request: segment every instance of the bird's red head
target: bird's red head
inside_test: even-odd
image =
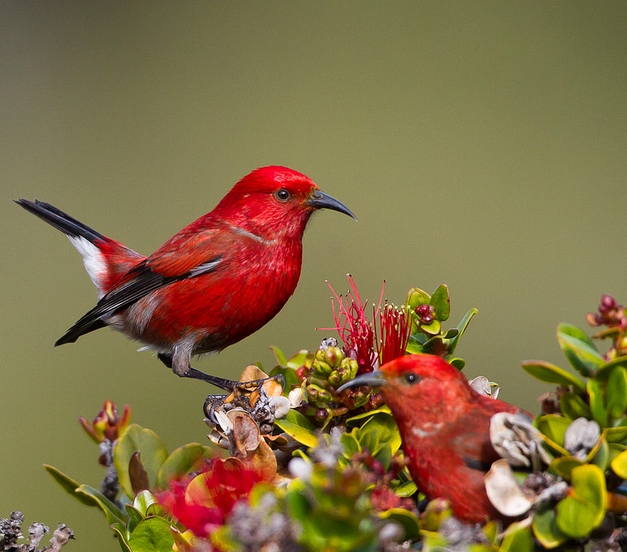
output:
[[[411,408],[415,408],[418,403],[421,409],[440,411],[444,408],[443,404],[456,405],[471,399],[475,392],[470,386],[462,373],[438,356],[425,354],[415,354],[398,358],[382,366],[380,371],[385,382],[381,390],[385,400],[393,410],[403,410],[412,404]]]
[[[423,380],[430,379],[442,382],[461,382],[465,384],[466,380],[460,372],[439,356],[427,354],[413,354],[403,356],[385,364],[380,368],[380,372],[390,385],[408,385],[413,386],[420,383]]]
[[[311,214],[317,209],[325,208],[338,211],[355,218],[351,211],[340,202],[322,192],[310,178],[301,173],[286,167],[278,166],[268,166],[254,170],[239,181],[221,201],[213,212],[238,227],[251,232],[265,239],[272,239],[283,236],[292,237],[300,237]]]
[[[474,400],[476,393],[469,385],[464,375],[440,357],[426,354],[414,354],[400,357],[381,366],[379,370],[359,376],[343,387],[362,385],[380,386],[380,391],[386,403],[398,419],[416,420],[439,416],[446,410],[450,409],[452,416],[459,405]]]

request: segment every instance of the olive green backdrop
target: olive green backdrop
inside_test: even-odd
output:
[[[192,220],[210,210],[238,178],[260,165],[284,164],[309,174],[322,189],[346,203],[359,216],[359,224],[333,211],[316,214],[306,234],[303,276],[295,295],[282,312],[260,332],[219,355],[197,361],[198,368],[232,378],[250,361],[272,367],[271,343],[290,353],[316,347],[331,319],[326,279],[345,291],[345,273],[352,272],[364,297],[378,299],[381,281],[388,279],[386,297],[400,304],[411,285],[430,290],[447,282],[452,294],[452,325],[472,306],[480,309],[458,351],[468,362],[467,375],[484,374],[502,384],[502,398],[537,411],[535,398],[548,388],[523,375],[519,360],[539,357],[564,364],[555,339],[555,326],[563,320],[585,326],[584,313],[595,308],[602,291],[627,302],[625,216],[627,157],[627,3],[621,2],[41,2],[18,1],[0,3],[0,184],[1,280],[0,517],[22,508],[28,521],[65,522],[77,531],[77,540],[67,550],[116,551],[101,513],[79,505],[56,486],[40,466],[49,462],[81,481],[98,485],[103,471],[96,463],[97,450],[76,424],[79,413],[91,419],[106,398],[133,406],[133,419],[162,435],[170,449],[191,441],[206,442],[201,407],[209,386],[173,377],[150,353],[136,353],[137,345],[106,329],[84,337],[76,344],[54,349],[51,344],[95,302],[96,294],[75,251],[63,236],[12,204],[12,197],[39,198],[53,203],[102,232],[146,254]]]

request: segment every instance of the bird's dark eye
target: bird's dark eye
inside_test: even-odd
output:
[[[420,381],[420,377],[417,375],[413,373],[406,373],[403,377],[406,383],[407,383],[411,385],[418,383]]]
[[[288,190],[284,189],[279,189],[276,193],[275,191],[275,196],[279,201],[284,202],[290,199],[290,193]]]

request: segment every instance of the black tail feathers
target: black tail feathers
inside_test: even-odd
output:
[[[106,239],[103,235],[57,208],[47,203],[37,200],[33,202],[23,199],[13,200],[22,207],[70,237],[83,237],[93,243],[94,241]]]

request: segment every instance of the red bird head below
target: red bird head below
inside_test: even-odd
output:
[[[290,168],[279,166],[268,166],[254,170],[239,181],[220,202],[214,210],[214,216],[220,216],[231,223],[245,228],[253,233],[267,238],[301,236],[311,214],[318,209],[332,209],[356,219],[355,215],[342,203],[321,191],[315,183],[307,176]]]
[[[422,354],[401,357],[381,366],[380,370],[361,375],[339,388],[338,393],[349,387],[361,385],[378,386],[397,423],[403,443],[403,450],[409,461],[408,468],[420,491],[430,499],[443,498],[448,500],[456,517],[466,523],[478,523],[502,517],[491,504],[486,494],[484,480],[485,473],[499,456],[492,447],[489,434],[491,417],[498,412],[516,413],[519,409],[511,404],[479,394],[469,384],[463,374],[438,356]]]
[[[480,395],[470,386],[462,373],[438,356],[426,354],[415,354],[401,357],[382,366],[379,370],[361,375],[341,387],[338,391],[350,386],[365,385],[381,387],[380,392],[395,416],[416,418],[417,415],[428,417],[432,416],[439,417],[448,409],[448,420],[455,419],[462,414],[458,405],[474,401]]]

